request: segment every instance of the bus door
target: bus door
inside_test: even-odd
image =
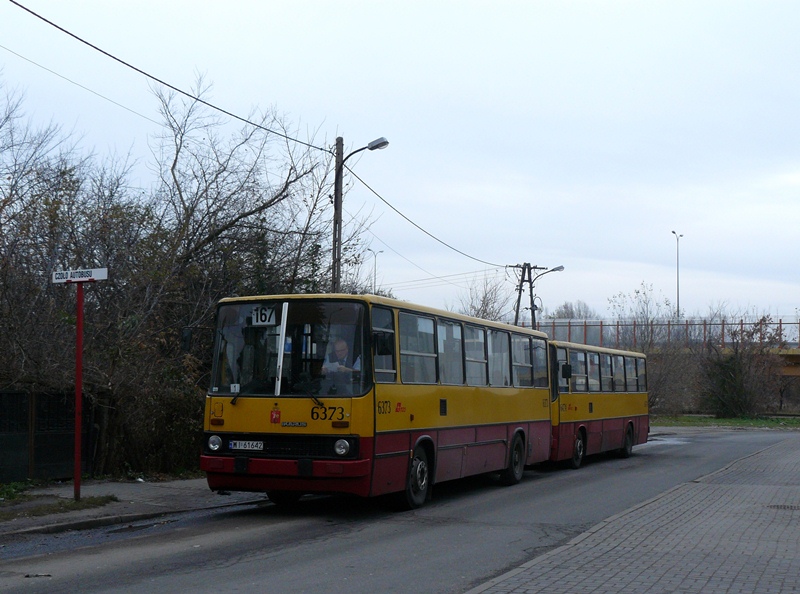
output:
[[[552,379],[550,386],[551,390],[551,410],[552,442],[551,459],[556,459],[560,449],[561,435],[561,400],[560,395],[568,392],[569,386],[569,379],[571,375],[571,367],[568,362],[567,349],[550,344],[551,377]],[[570,445],[572,440],[567,440]]]

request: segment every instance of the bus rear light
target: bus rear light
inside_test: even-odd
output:
[[[224,419],[220,418],[211,418],[210,420],[210,424],[219,426],[224,425]]]

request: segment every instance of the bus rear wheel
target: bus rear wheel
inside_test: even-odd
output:
[[[519,483],[522,478],[524,472],[525,458],[525,449],[523,440],[520,434],[516,433],[513,439],[507,468],[503,470],[500,476],[500,480],[501,484],[510,486]]]
[[[575,436],[574,447],[572,458],[570,460],[570,464],[571,468],[576,469],[580,468],[585,458],[586,446],[584,435],[582,431],[578,431]]]
[[[621,458],[628,458],[632,455],[633,443],[634,439],[632,426],[629,425],[626,432],[623,447],[619,450],[619,454]]]

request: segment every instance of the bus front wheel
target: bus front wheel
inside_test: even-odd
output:
[[[407,478],[402,504],[405,509],[415,509],[421,507],[427,499],[430,487],[430,468],[428,462],[428,457],[424,447],[419,445],[415,447],[411,464],[410,471]]]

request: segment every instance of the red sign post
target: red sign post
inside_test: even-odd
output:
[[[77,283],[76,312],[76,367],[75,390],[75,426],[74,449],[74,501],[80,501],[81,461],[82,406],[82,364],[83,342],[83,320],[84,298],[83,283],[107,279],[107,268],[89,269],[53,272],[52,282],[57,284],[64,283]]]

